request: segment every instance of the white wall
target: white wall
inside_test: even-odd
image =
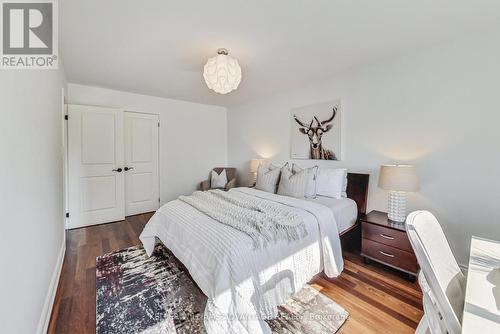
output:
[[[62,89],[65,85],[64,74],[62,70],[0,70],[0,184],[0,265],[1,271],[0,296],[0,331],[4,333],[41,333],[49,316],[64,250],[64,241],[62,131]]]
[[[249,159],[261,157],[282,161],[290,159],[290,108],[341,98],[344,109],[344,160],[340,162],[320,162],[325,166],[346,166],[352,171],[369,172],[371,176],[369,199],[369,209],[386,210],[386,192],[377,188],[378,168],[380,164],[396,162],[416,164],[421,181],[421,191],[410,196],[409,209],[431,209],[444,225],[445,232],[460,263],[466,264],[471,234],[500,240],[500,222],[497,217],[500,197],[500,179],[498,175],[500,160],[499,146],[500,140],[499,80],[500,76],[500,33],[471,37],[413,55],[341,74],[330,80],[278,95],[266,98],[228,110],[228,162],[243,171],[247,169]],[[296,161],[303,165],[314,165],[316,161]]]
[[[68,103],[118,107],[131,111],[160,114],[160,196],[162,204],[172,200],[183,194],[189,194],[193,192],[200,181],[207,178],[210,170],[217,166],[225,166],[227,162],[227,153],[226,108],[131,93],[95,87],[72,84],[68,84]]]

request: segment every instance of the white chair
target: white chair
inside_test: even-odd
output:
[[[406,230],[420,266],[419,281],[423,294],[424,315],[415,333],[450,334],[461,334],[461,322],[464,305],[466,280],[459,267],[438,221],[429,211],[417,211],[410,214],[406,221]]]

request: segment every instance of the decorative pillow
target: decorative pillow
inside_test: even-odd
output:
[[[217,172],[213,170],[212,169],[211,176],[211,188],[225,188],[225,187],[227,183],[227,178],[226,171],[224,168],[220,174],[215,173]]]
[[[344,184],[347,174],[347,170],[342,168],[336,169],[320,168],[318,172],[316,190],[317,195],[335,198],[340,199],[344,190]]]
[[[316,183],[318,168],[318,166],[307,168],[304,169],[293,163],[292,168],[292,173],[297,173],[302,171],[306,171],[307,175],[307,179],[304,196],[306,198],[314,198],[316,195]]]
[[[271,163],[266,165],[260,164],[257,170],[257,175],[255,188],[259,190],[265,191],[267,192],[276,193],[276,189],[280,176],[281,171],[279,167]]]
[[[304,198],[309,174],[307,170],[302,170],[295,173],[287,166],[284,166],[281,170],[281,174],[278,189],[278,194],[297,198]]]

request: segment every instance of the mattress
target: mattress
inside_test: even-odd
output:
[[[358,214],[357,205],[355,201],[351,199],[347,198],[338,199],[327,197],[322,196],[318,196],[315,198],[311,198],[306,200],[327,206],[332,212],[336,220],[339,234],[341,234],[348,229],[353,226],[356,222]]]

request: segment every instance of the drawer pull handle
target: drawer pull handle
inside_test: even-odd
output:
[[[394,237],[388,236],[384,234],[379,234],[380,236],[386,239],[392,240],[396,239]]]
[[[381,251],[379,251],[379,253],[385,256],[393,258],[394,256],[394,255]]]

